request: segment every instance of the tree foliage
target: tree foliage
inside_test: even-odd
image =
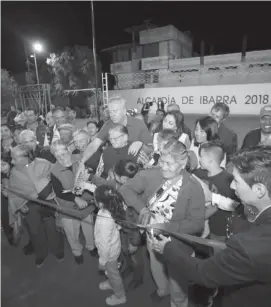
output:
[[[15,99],[17,97],[18,93],[18,85],[14,78],[10,74],[7,70],[1,68],[1,96],[5,98],[7,98],[6,97]]]
[[[16,104],[16,100],[18,97],[18,89],[19,87],[17,83],[7,70],[1,68],[1,108],[2,110],[6,110],[10,108],[10,105],[12,105]]]
[[[54,89],[57,94],[62,94],[64,90],[69,90],[91,88],[95,88],[95,77],[94,60],[92,51],[86,46],[79,46],[78,45],[71,47],[67,47],[59,54],[51,54],[49,59],[47,60],[47,64],[50,66],[51,72],[53,76],[53,80],[52,84]],[[98,75],[98,79],[100,79],[101,70],[101,66],[99,61],[97,61]]]

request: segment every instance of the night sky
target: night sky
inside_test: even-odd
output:
[[[150,19],[152,23],[161,26],[172,24],[182,31],[190,30],[194,38],[194,51],[199,52],[199,43],[202,38],[206,43],[206,50],[214,43],[215,54],[241,52],[242,38],[244,34],[248,34],[248,50],[256,50],[271,49],[270,26],[270,20],[271,2],[194,2],[169,2],[141,1],[131,2],[126,1],[116,2],[99,1],[94,3],[97,51],[114,45],[131,42],[131,36],[124,32],[124,28],[140,24],[145,20]],[[1,5],[2,23],[1,47],[2,67],[14,73],[26,71],[24,46],[31,46],[31,41],[38,39],[45,45],[47,54],[61,50],[64,46],[85,45],[92,47],[91,16],[91,9],[90,2],[75,2],[71,1],[55,2],[9,2],[3,1]]]

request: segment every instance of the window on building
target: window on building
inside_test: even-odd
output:
[[[116,50],[116,54],[115,59],[116,57],[116,62],[124,62],[131,61],[132,57],[131,48],[123,48]]]
[[[231,70],[238,69],[238,66],[228,66],[223,68],[226,70]]]
[[[159,81],[159,70],[147,70],[149,71],[145,71],[145,83],[147,84],[158,83]]]
[[[211,67],[207,70],[211,71],[215,71],[220,70],[220,67]]]
[[[159,55],[159,43],[151,43],[153,44],[149,44],[143,45],[143,58],[154,57],[158,57]]]
[[[271,65],[271,63],[261,63],[257,64],[251,64],[250,63],[249,68],[260,67],[270,67]]]

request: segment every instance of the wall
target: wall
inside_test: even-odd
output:
[[[143,71],[146,70],[150,70],[163,69],[168,68],[168,56],[161,56],[157,57],[145,58],[141,60],[141,68]]]
[[[262,84],[228,85],[179,87],[159,88],[155,88],[127,90],[119,90],[109,91],[109,97],[116,96],[122,96],[127,100],[128,108],[134,108],[141,109],[143,103],[152,101],[154,104],[162,100],[165,104],[176,103],[180,105],[182,112],[190,114],[204,114],[208,113],[212,105],[216,102],[224,102],[228,104],[232,114],[243,115],[254,115],[259,114],[260,108],[266,104],[271,104],[271,83],[266,83]]]
[[[128,62],[121,62],[115,63],[110,65],[110,69],[111,73],[128,73],[133,71],[132,68],[132,62],[130,61],[126,61]]]
[[[236,63],[241,64],[241,53],[233,53],[231,54],[214,55],[206,56],[204,58],[204,64],[207,65],[218,65],[218,66]],[[194,58],[178,59],[174,59],[169,61],[169,65],[170,69],[184,69],[185,67],[198,66],[200,65],[200,57],[192,57]],[[262,62],[262,63],[271,61],[271,50],[262,50],[264,51],[259,51],[247,52],[246,57],[246,63]]]
[[[161,67],[158,71],[159,79],[152,83],[148,84],[143,80],[147,80],[145,76],[146,72],[143,71],[134,73],[120,74],[117,75],[119,81],[118,86],[114,89],[126,89],[135,87],[137,83],[133,83],[132,80],[141,80],[140,84],[144,87],[184,87],[210,85],[208,86],[238,84],[263,83],[271,83],[271,69],[268,67],[264,68],[262,67],[235,69],[237,70],[229,70],[209,72],[203,69],[203,71],[179,73],[173,73],[166,69],[167,63],[160,62]],[[146,61],[142,67],[144,69],[148,70],[152,69],[154,63],[157,68],[158,58],[152,58],[152,62],[150,59],[145,59]],[[129,80],[130,88],[127,82]],[[156,63],[153,62],[155,59]]]
[[[175,27],[173,25],[169,25],[164,27],[160,27],[152,29],[140,31],[140,44],[142,45],[151,43],[164,41],[171,40],[179,41],[185,45],[192,45],[192,41],[191,40],[188,36],[181,32]]]

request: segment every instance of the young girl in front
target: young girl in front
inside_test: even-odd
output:
[[[115,189],[108,185],[102,185],[96,188],[94,195],[96,203],[99,209],[96,220],[94,232],[95,240],[95,244],[97,248],[99,256],[99,269],[107,272],[107,280],[99,284],[100,290],[113,290],[114,294],[110,296],[106,299],[106,305],[113,306],[126,303],[126,296],[124,286],[119,272],[118,261],[121,251],[120,226],[114,221],[121,220],[125,220],[125,205],[122,197]]]

